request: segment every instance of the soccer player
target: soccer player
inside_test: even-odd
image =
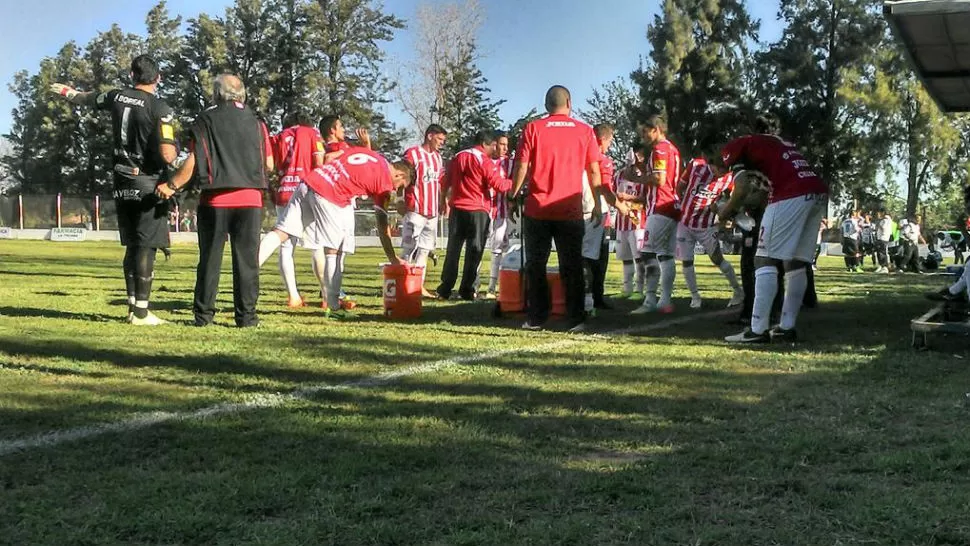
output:
[[[281,216],[293,193],[298,188],[306,174],[323,165],[325,150],[323,140],[320,133],[304,113],[297,112],[287,117],[284,131],[276,136],[274,150],[279,177],[279,182],[273,193],[273,197],[277,212],[277,217]],[[292,308],[302,307],[304,302],[297,288],[294,258],[296,247],[293,239],[288,239],[281,247],[279,258],[279,268],[288,292],[288,306]],[[307,248],[312,248],[314,243],[310,242]]]
[[[481,130],[475,136],[476,146],[459,152],[450,162],[442,191],[440,209],[449,219],[449,239],[440,284],[436,291],[440,299],[449,299],[458,277],[461,248],[465,246],[465,262],[458,293],[462,300],[471,301],[476,297],[475,285],[489,229],[492,192],[507,193],[512,187],[511,179],[503,178],[494,160],[496,153],[496,133],[490,130]]]
[[[402,239],[402,257],[410,264],[426,269],[429,255],[434,251],[436,245],[441,186],[445,173],[444,164],[440,151],[446,140],[447,132],[441,125],[432,124],[425,131],[424,142],[405,151],[403,159],[412,165],[416,173],[416,182],[405,190],[406,213],[403,220]],[[437,297],[422,286],[423,297],[432,298]]]
[[[81,92],[61,83],[52,84],[50,90],[74,104],[93,107],[99,110],[109,110],[112,116],[114,196],[116,205],[121,243],[126,249],[123,265],[128,303],[128,322],[134,325],[155,326],[165,322],[149,311],[149,303],[154,273],[156,250],[169,248],[168,203],[154,195],[156,187],[177,157],[173,111],[165,102],[155,96],[160,77],[157,61],[146,55],[141,55],[132,60],[130,74],[134,88],[108,90],[104,93]]]
[[[641,136],[651,154],[646,165],[634,165],[627,168],[626,180],[647,185],[645,198],[647,219],[643,249],[641,253],[646,272],[646,296],[641,306],[631,313],[637,315],[659,311],[663,313],[673,313],[672,294],[676,272],[675,262],[677,225],[680,217],[680,204],[677,192],[677,185],[680,178],[681,161],[680,152],[666,137],[667,122],[661,116],[653,115],[641,127]],[[658,281],[661,286],[661,295],[658,303],[657,296]]]
[[[721,157],[724,166],[735,171],[736,195],[720,212],[721,217],[733,217],[748,188],[747,175],[741,178],[739,171],[746,169],[758,170],[766,176],[770,185],[769,201],[763,216],[756,257],[755,296],[750,328],[724,339],[731,343],[764,343],[774,339],[793,342],[796,338],[795,325],[809,282],[807,268],[812,260],[818,226],[824,213],[828,187],[815,173],[811,166],[794,145],[775,134],[751,134],[731,141],[724,148]],[[778,263],[783,263],[786,284],[780,324],[769,332],[771,308],[778,291]],[[767,122],[759,122],[755,126],[763,127],[772,125]]]
[[[593,207],[592,201],[593,195],[588,183],[584,187],[584,198],[590,200],[587,206],[584,202],[584,212],[585,228],[583,245],[584,270],[586,278],[586,287],[585,308],[587,313],[594,314],[597,309],[608,309],[612,307],[605,302],[605,281],[608,263],[604,256],[609,254],[605,231],[609,228],[609,214],[604,214],[597,218],[592,217]],[[606,153],[613,144],[615,129],[610,124],[597,124],[593,129],[600,155],[601,194],[613,194],[613,178],[615,170],[614,162]],[[601,195],[600,209],[604,211],[608,209],[605,195]]]
[[[717,236],[718,227],[715,206],[722,193],[733,188],[733,173],[719,171],[702,157],[692,160],[681,179],[678,189],[683,206],[680,222],[677,229],[677,254],[681,261],[684,278],[692,297],[690,305],[691,309],[701,309],[702,302],[698,289],[694,259],[695,245],[700,244],[714,265],[718,267],[727,280],[733,291],[728,307],[732,307],[743,304],[744,294],[731,263],[724,259]]]
[[[341,119],[338,115],[327,115],[322,118],[319,125],[319,129],[320,133],[324,139],[326,151],[324,161],[329,162],[341,156],[351,146],[346,139],[346,131]],[[372,144],[368,131],[364,128],[357,128],[356,133],[358,145],[367,148],[372,148]]]
[[[259,250],[259,264],[264,263],[280,245],[290,237],[298,237],[314,224],[325,252],[324,286],[322,290],[327,300],[327,316],[348,317],[338,302],[343,275],[339,267],[339,256],[344,253],[353,254],[355,250],[355,217],[352,201],[355,197],[366,195],[374,200],[377,229],[387,259],[393,263],[407,263],[402,259],[398,259],[392,244],[387,216],[387,208],[396,191],[411,184],[414,178],[414,168],[405,161],[390,163],[379,154],[363,147],[350,147],[343,155],[308,174],[279,219],[275,228],[263,238]]]
[[[865,256],[870,256],[872,261],[873,265],[877,265],[877,259],[875,253],[875,226],[872,220],[872,216],[869,212],[860,217],[859,225],[860,227],[860,240],[861,250],[860,269],[865,265]]]
[[[862,258],[860,252],[860,238],[861,234],[860,221],[860,211],[854,210],[849,218],[846,218],[841,224],[843,255],[847,271],[851,273],[857,273],[862,272]]]
[[[644,286],[645,270],[641,255],[645,235],[646,219],[642,206],[645,194],[645,186],[628,181],[623,176],[624,171],[617,177],[616,184],[617,198],[625,202],[633,208],[629,215],[617,215],[616,230],[616,256],[623,264],[623,286],[621,297],[642,301],[644,297]],[[645,160],[645,146],[640,142],[630,153],[628,160],[630,164],[643,164]],[[636,288],[634,289],[634,276]]]
[[[494,300],[497,296],[498,282],[502,258],[509,247],[508,229],[510,216],[509,209],[508,192],[498,192],[493,189],[491,195],[491,221],[489,241],[489,245],[492,255],[489,284],[483,299]],[[499,134],[496,140],[496,144],[494,161],[502,178],[510,178],[512,173],[513,158],[509,155],[509,140],[507,134]]]

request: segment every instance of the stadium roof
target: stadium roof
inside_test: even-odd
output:
[[[896,37],[903,45],[912,64],[927,90],[944,112],[970,112],[970,0],[903,0],[884,2],[884,13]]]

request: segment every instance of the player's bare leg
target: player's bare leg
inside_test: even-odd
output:
[[[418,248],[412,253],[413,257],[407,260],[417,267],[422,267],[422,296],[427,299],[437,299],[437,295],[427,289],[424,285],[426,279],[428,258],[431,252],[430,250]]]

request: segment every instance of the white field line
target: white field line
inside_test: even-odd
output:
[[[643,334],[707,318],[714,318],[737,312],[735,310],[724,310],[685,316],[646,325],[629,327],[591,336],[576,335],[538,345],[491,351],[428,362],[336,385],[316,385],[304,387],[287,394],[256,395],[243,402],[218,404],[192,411],[178,412],[153,412],[136,414],[120,422],[99,424],[49,432],[25,438],[0,440],[0,457],[33,449],[57,446],[65,443],[87,439],[111,433],[128,433],[169,422],[176,422],[235,414],[262,408],[276,408],[293,401],[304,400],[322,392],[358,388],[371,388],[386,385],[410,376],[435,372],[449,366],[485,361],[510,355],[551,351],[601,337]]]

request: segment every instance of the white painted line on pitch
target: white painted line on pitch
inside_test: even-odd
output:
[[[155,412],[139,414],[120,422],[99,424],[40,434],[22,439],[0,440],[0,457],[37,448],[52,447],[65,443],[87,439],[111,433],[132,432],[173,421],[177,422],[226,415],[232,415],[256,409],[280,407],[288,402],[305,400],[321,392],[359,388],[368,388],[382,386],[410,376],[435,372],[449,366],[478,362],[504,357],[509,355],[554,350],[600,337],[634,335],[664,329],[704,318],[712,318],[735,312],[733,309],[685,316],[642,326],[636,326],[610,331],[603,334],[586,336],[578,335],[538,345],[506,349],[449,358],[408,367],[337,385],[318,385],[305,387],[288,394],[274,394],[253,396],[247,401],[235,403],[222,403],[193,411],[177,412]]]

